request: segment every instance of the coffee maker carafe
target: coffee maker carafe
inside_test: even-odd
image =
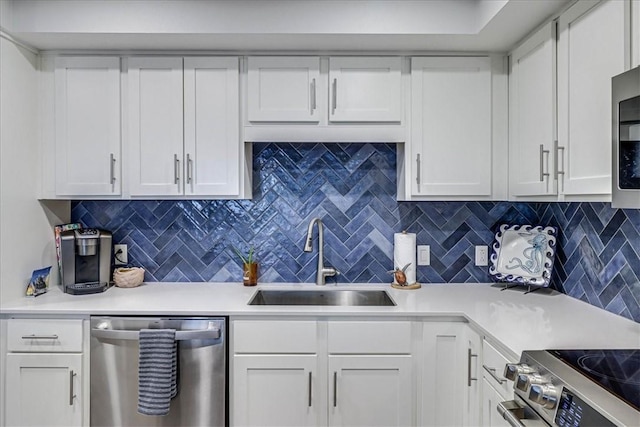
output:
[[[112,236],[109,231],[97,229],[78,229],[63,231],[60,236],[61,274],[61,279],[64,292],[76,295],[103,292],[109,287],[111,276],[112,252]]]

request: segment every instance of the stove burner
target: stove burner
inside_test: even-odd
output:
[[[589,373],[602,379],[631,385],[636,385],[640,386],[640,377],[636,380],[623,370],[621,370],[619,365],[608,363],[612,361],[607,359],[605,355],[585,355],[578,358],[577,362],[580,368]],[[640,357],[640,353],[635,355]]]
[[[601,386],[625,401],[640,412],[640,350],[555,350],[550,352]]]

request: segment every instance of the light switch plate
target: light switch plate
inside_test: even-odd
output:
[[[488,266],[488,246],[475,246],[475,265],[478,266]]]
[[[417,248],[417,262],[418,266],[429,266],[430,264],[430,246],[428,245],[418,245]]]

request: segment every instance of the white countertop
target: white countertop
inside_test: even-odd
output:
[[[238,283],[146,283],[139,287],[128,289],[114,287],[101,294],[78,296],[65,294],[58,288],[50,289],[48,293],[37,297],[23,297],[0,304],[0,313],[4,315],[65,315],[190,315],[260,316],[403,317],[463,317],[480,332],[499,341],[517,357],[523,350],[596,348],[601,349],[626,348],[640,348],[640,324],[608,312],[571,297],[546,289],[527,294],[520,287],[504,290],[500,284],[436,284],[424,285],[419,290],[396,290],[387,285],[374,284],[352,285],[328,285],[322,289],[386,289],[396,303],[396,307],[258,306],[250,306],[246,303],[259,288],[282,289],[321,289],[312,284],[268,284],[255,287],[245,287]]]

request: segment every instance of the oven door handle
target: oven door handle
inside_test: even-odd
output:
[[[526,427],[520,420],[524,417],[524,410],[516,401],[512,400],[510,401],[505,401],[498,403],[497,408],[498,413],[513,427]]]

